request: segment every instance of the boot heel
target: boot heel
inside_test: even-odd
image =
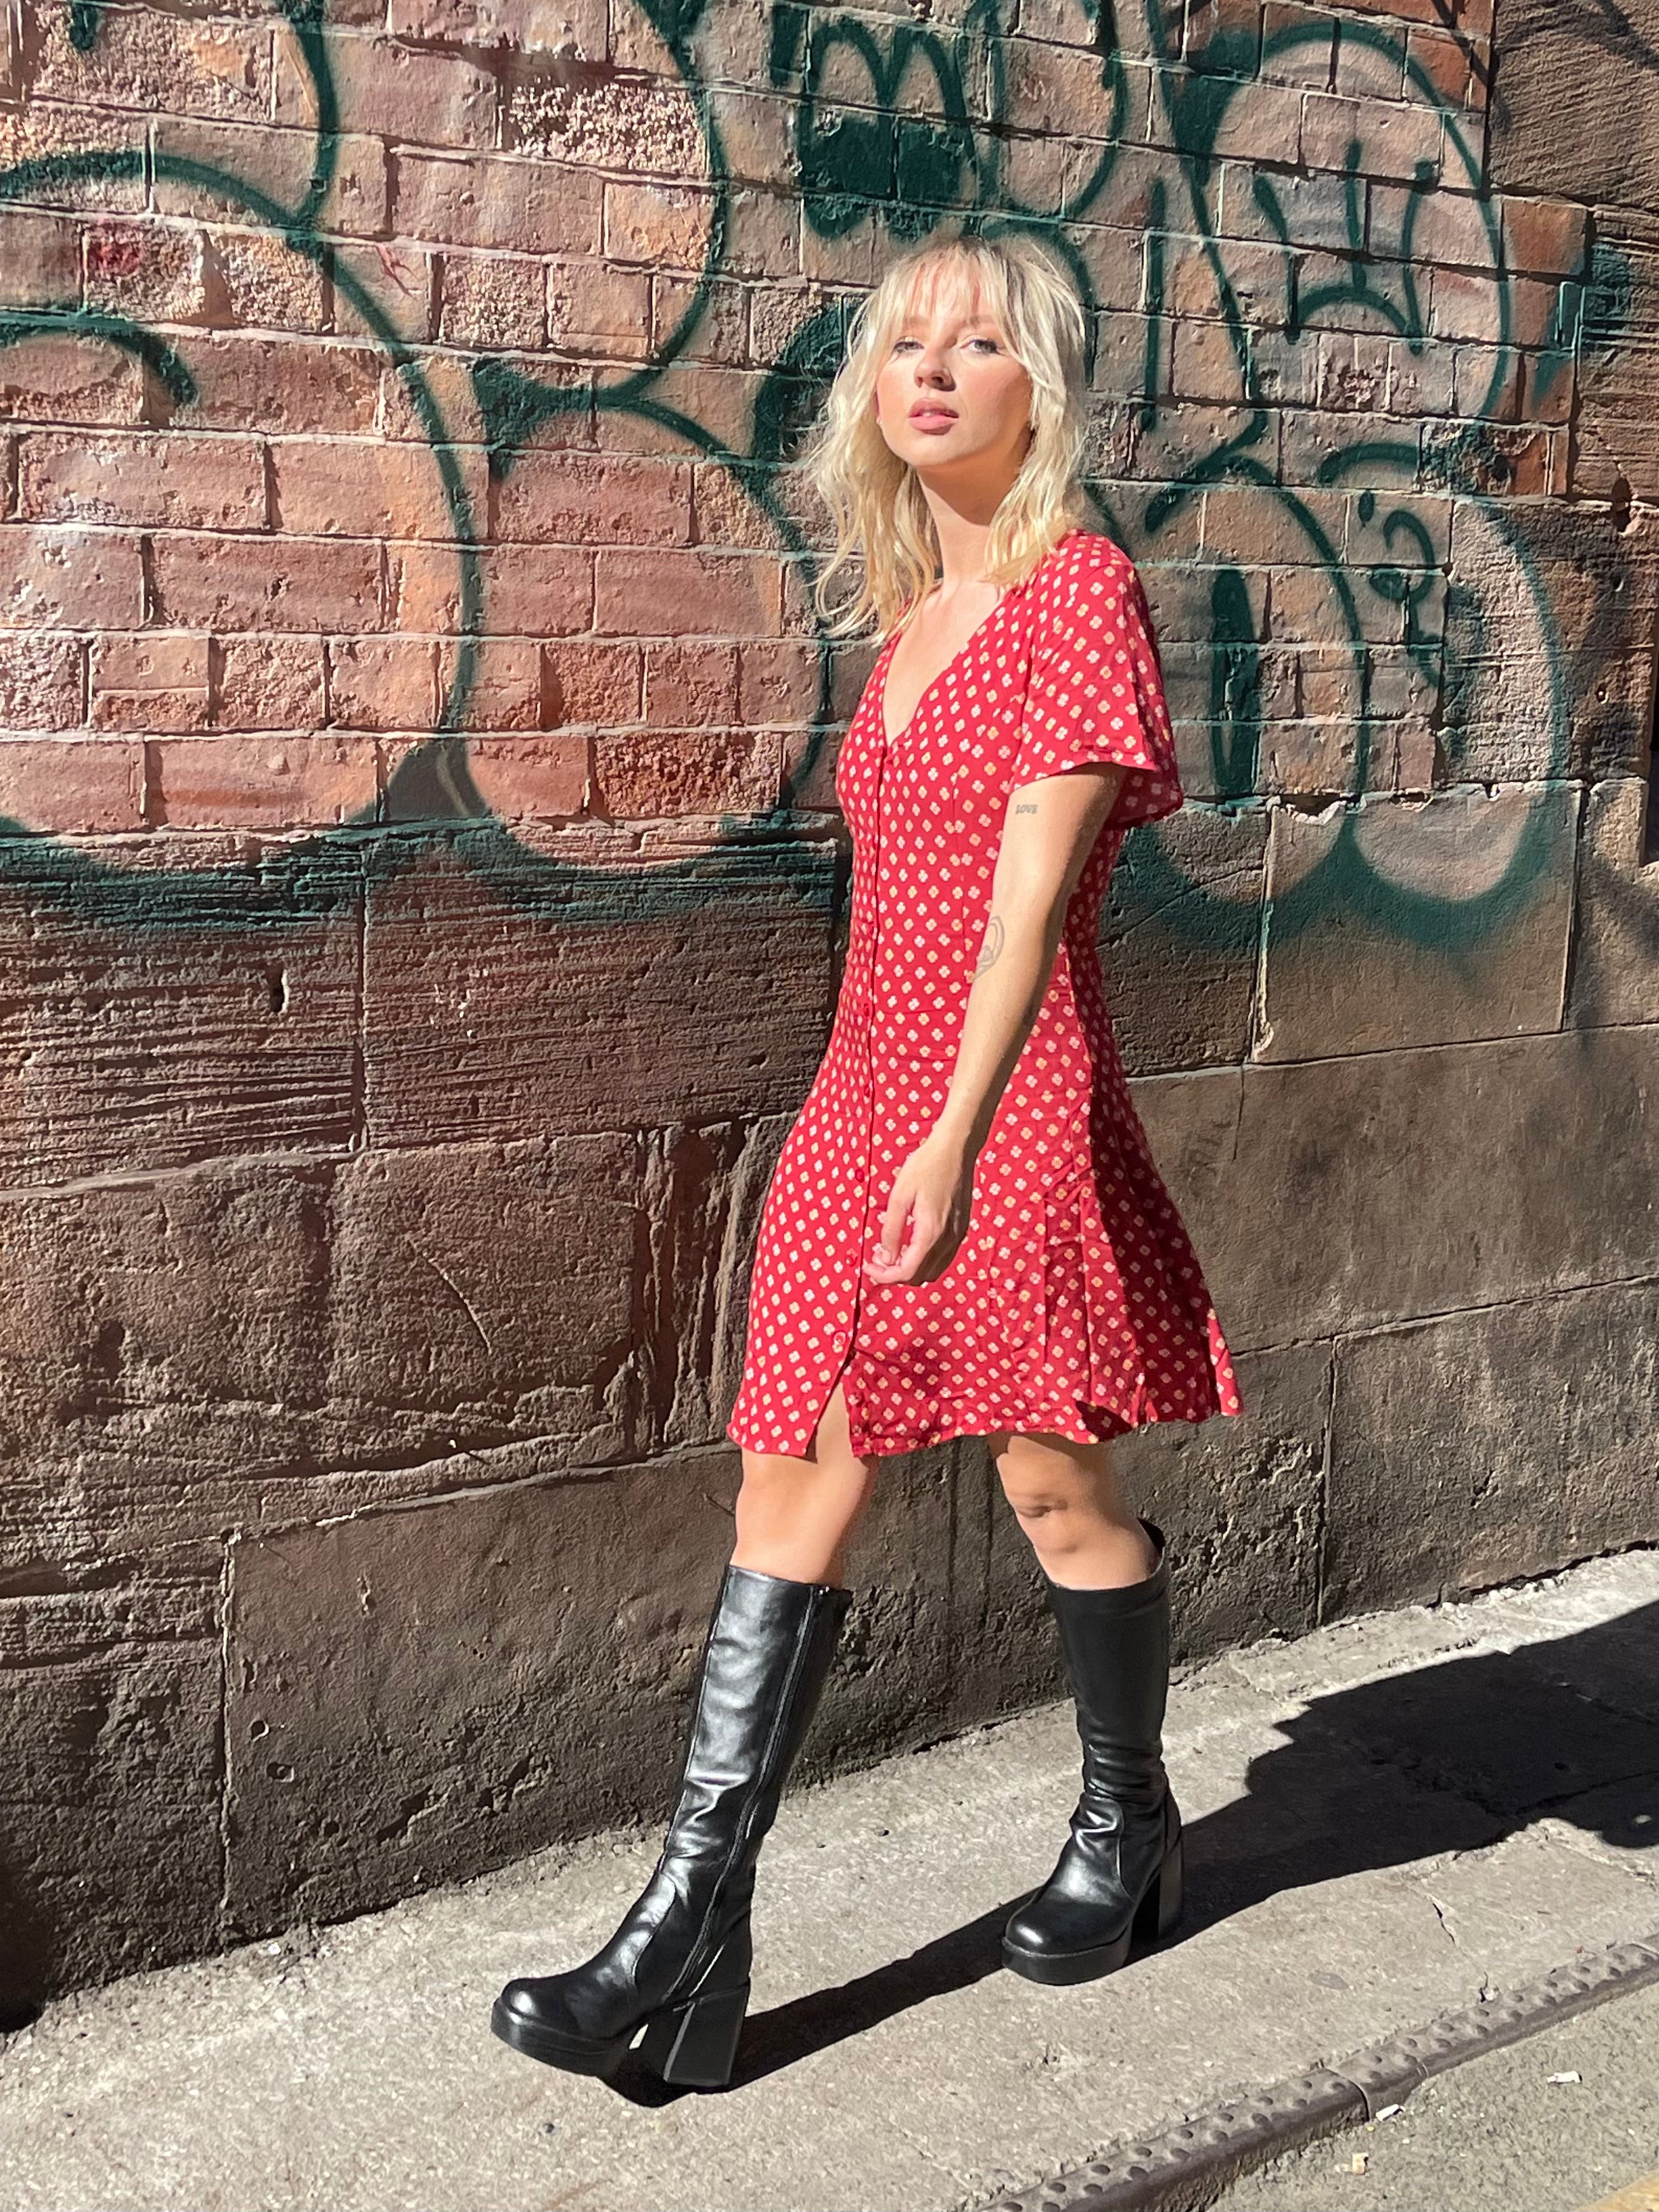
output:
[[[1158,1873],[1138,1906],[1133,1924],[1133,1937],[1136,1948],[1154,1947],[1169,1935],[1181,1918],[1183,1893],[1183,1839],[1178,1835],[1174,1846],[1162,1863]]]
[[[747,1979],[733,1990],[702,1993],[681,2004],[667,2006],[651,2016],[637,2053],[642,2062],[668,2083],[708,2087],[725,2087],[731,2077],[751,1986]]]

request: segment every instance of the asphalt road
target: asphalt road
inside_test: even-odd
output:
[[[1315,2144],[1248,2177],[1218,2201],[1218,2212],[1572,2212],[1600,2203],[1659,2173],[1659,1987],[1601,2006],[1510,2048],[1488,2054],[1432,2079],[1407,2100],[1398,2115]],[[1646,2201],[1659,2207],[1659,2188],[1650,2188]]]

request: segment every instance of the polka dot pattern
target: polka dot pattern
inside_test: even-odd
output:
[[[779,1158],[764,1198],[751,1267],[744,1372],[725,1434],[752,1450],[804,1455],[836,1381],[842,1376],[854,1451],[866,1457],[898,1454],[963,1435],[1043,1431],[1089,1443],[1153,1422],[1240,1411],[1231,1359],[1186,1231],[1158,1173],[1121,1064],[1096,946],[1101,903],[1127,826],[1172,812],[1182,799],[1148,604],[1133,562],[1105,536],[1074,529],[1001,599],[890,738],[882,700],[896,633],[882,647],[842,745],[835,780],[854,848],[852,905],[846,965],[825,1054]],[[975,1163],[969,1228],[947,1269],[932,1284],[873,1285],[863,1275],[897,1169],[929,1133],[944,1103],[990,903],[992,878],[1010,793],[1018,786],[1095,761],[1131,770],[1074,889],[1051,980]]]

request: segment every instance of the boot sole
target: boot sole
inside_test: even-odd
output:
[[[1132,1957],[1157,1948],[1179,1923],[1182,1908],[1183,1855],[1179,1841],[1138,1902],[1128,1928],[1111,1942],[1069,1952],[1034,1954],[1014,1945],[1005,1936],[1000,1945],[1003,1965],[1026,1978],[1046,1985],[1067,1986],[1098,1978],[1121,1969]]]
[[[704,1991],[684,2002],[666,2006],[616,2037],[604,2040],[569,2038],[520,2017],[497,1999],[490,2014],[492,2032],[516,2051],[562,2069],[604,2078],[617,2069],[642,2024],[646,2029],[637,2051],[641,2063],[669,2085],[715,2088],[729,2084],[751,1985],[746,1981],[734,1990]]]
[[[603,2041],[566,2039],[554,2032],[526,2021],[504,2006],[498,1998],[491,2009],[491,2031],[512,2049],[542,2063],[571,2072],[603,2076],[618,2067],[638,2027],[620,2036]]]

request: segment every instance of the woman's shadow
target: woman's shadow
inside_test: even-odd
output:
[[[1483,1652],[1399,1673],[1314,1698],[1296,1717],[1273,1724],[1285,1741],[1248,1763],[1242,1795],[1187,1827],[1187,1909],[1177,1942],[1285,1890],[1498,1842],[1545,1815],[1570,1822],[1619,1850],[1650,1850],[1659,1844],[1659,1603],[1582,1631],[1505,1654]],[[1002,1921],[1048,1871],[1047,1862],[993,1910],[871,1972],[748,2018],[731,2086],[737,2087],[1000,1969],[998,1942]],[[612,2081],[618,2092],[640,2103],[664,2103],[677,2096],[630,2058]],[[1056,1849],[1069,1803],[1056,1803]],[[918,1871],[931,1887],[943,1870]]]

